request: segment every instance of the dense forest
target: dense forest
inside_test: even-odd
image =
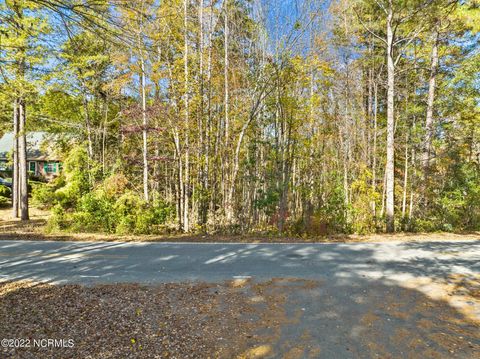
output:
[[[0,0],[0,131],[16,133],[15,149],[12,153],[14,214],[27,221],[29,203],[51,209],[50,229],[119,233],[206,232],[244,233],[261,231],[289,235],[315,235],[407,231],[459,231],[480,230],[480,1],[471,0]],[[49,133],[48,145],[63,159],[62,175],[49,184],[34,184],[29,199],[25,134],[34,130]]]

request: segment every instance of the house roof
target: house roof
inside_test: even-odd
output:
[[[50,161],[58,160],[48,151],[46,151],[41,147],[43,142],[45,142],[48,133],[44,132],[31,132],[27,134],[27,160],[52,160]],[[9,132],[0,138],[0,159],[6,159],[13,148],[14,138],[13,132]]]

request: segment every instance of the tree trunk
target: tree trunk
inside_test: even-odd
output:
[[[386,191],[386,180],[387,174],[385,170],[383,178],[382,193],[382,204],[380,212],[380,217],[383,217],[385,213],[385,209]]]
[[[374,104],[373,113],[374,111],[373,118],[374,122],[373,137],[373,146],[372,153],[373,157],[372,162],[372,188],[375,193],[377,189],[377,172],[376,174],[377,168],[377,133],[378,123],[377,119],[378,115],[378,86],[375,81],[374,85]],[[375,198],[372,202],[372,210],[375,222],[377,215],[376,203]]]
[[[183,218],[184,210],[183,212],[184,199],[184,195],[183,172],[183,165],[179,134],[175,128],[173,134],[175,149],[175,156],[178,163],[177,166],[177,179],[175,187],[176,191],[177,215],[179,227],[180,230],[183,230]]]
[[[141,85],[142,107],[142,112],[143,128],[142,132],[143,144],[142,150],[143,156],[143,186],[144,198],[146,202],[149,202],[149,186],[148,182],[149,178],[148,150],[148,139],[147,135],[148,131],[148,123],[146,103],[146,84],[145,67],[145,63],[142,55],[140,60],[141,64]]]
[[[225,136],[226,144],[228,147],[229,135],[229,78],[228,74],[229,62],[229,35],[228,12],[228,0],[225,0],[224,19],[224,64],[224,88],[225,94],[224,92],[225,120]]]
[[[208,131],[208,126],[205,126],[204,122],[205,108],[205,98],[204,94],[205,90],[204,71],[204,0],[200,0],[199,9],[199,80],[200,84],[199,88],[200,104],[199,114],[200,132],[200,141],[199,156],[202,160],[199,165],[199,178],[202,189],[200,200],[199,220],[201,225],[205,226],[207,222],[208,206],[208,199],[206,195],[208,183],[207,176],[208,176],[207,153],[206,149],[208,145],[205,143],[208,139],[207,133]]]
[[[241,146],[242,145],[246,130],[247,130],[250,124],[253,119],[252,115],[247,122],[243,125],[238,138],[234,155],[234,162],[233,169],[231,177],[231,182],[228,189],[227,193],[227,197],[226,201],[227,205],[226,211],[227,223],[230,224],[233,219],[233,198],[235,187],[236,179],[238,174],[239,168],[239,161]]]
[[[89,113],[88,108],[88,103],[87,96],[84,92],[83,98],[84,116],[87,133],[88,149],[88,154],[90,159],[93,159],[93,148],[92,131]]]
[[[406,230],[406,215],[407,199],[408,187],[409,165],[409,146],[410,132],[411,130],[408,121],[409,96],[408,91],[408,77],[405,77],[405,97],[404,110],[406,114],[406,118],[405,121],[408,127],[405,132],[405,136],[404,167],[403,195],[402,198],[402,230]]]
[[[410,182],[410,198],[409,209],[408,220],[412,220],[413,216],[414,200],[414,184],[413,182],[417,176],[416,175],[415,160],[416,162],[415,156],[416,158],[415,151],[415,146],[412,146],[411,153],[411,157],[412,175],[412,179]]]
[[[408,184],[408,164],[409,160],[408,153],[408,145],[409,137],[407,132],[406,136],[405,147],[405,153],[404,174],[403,188],[402,209],[402,218],[405,219],[406,213],[407,198]]]
[[[18,142],[19,174],[20,183],[19,184],[19,199],[20,217],[22,221],[29,220],[28,195],[28,175],[27,152],[26,129],[26,107],[25,103],[22,98],[19,103],[19,130],[20,134]]]
[[[106,170],[106,157],[105,159],[106,151],[107,128],[108,124],[108,101],[106,96],[104,99],[103,107],[104,105],[104,119],[102,135],[102,172],[105,176]]]
[[[184,119],[185,123],[185,169],[184,173],[185,177],[183,186],[184,185],[183,224],[184,233],[189,231],[189,186],[190,181],[189,176],[189,137],[189,98],[188,94],[189,90],[189,82],[188,59],[188,18],[187,20],[188,12],[188,0],[184,0],[184,71],[185,89],[184,87],[185,117]]]
[[[394,204],[394,161],[395,157],[394,152],[394,137],[395,123],[394,112],[395,80],[395,68],[393,56],[393,52],[394,34],[392,25],[393,17],[392,1],[390,0],[390,5],[388,9],[387,24],[387,74],[388,78],[387,83],[387,151],[386,174],[386,228],[387,232],[391,233],[395,231]]]
[[[226,150],[228,152],[230,131],[229,116],[229,39],[228,7],[228,0],[224,0],[224,74],[224,110],[225,140],[225,146]],[[224,166],[226,170],[224,181],[228,183],[225,201],[225,207],[226,221],[229,226],[232,222],[233,218],[233,194],[235,185],[237,169],[235,167],[230,175],[229,170],[229,165],[228,156],[225,156],[226,165]]]
[[[19,183],[20,185],[19,176],[19,151],[18,145],[19,143],[19,112],[18,99],[14,99],[13,118],[13,165],[12,188],[12,198],[13,210],[12,214],[13,218],[18,218],[19,210]]]
[[[208,86],[207,97],[207,117],[205,145],[205,174],[206,172],[205,181],[205,188],[208,198],[207,221],[208,223],[208,212],[214,212],[214,194],[210,190],[210,167],[211,159],[210,152],[212,128],[212,55],[213,17],[213,10],[214,2],[211,0],[210,6],[209,21],[208,44],[207,82]]]
[[[423,196],[426,201],[426,194],[427,184],[429,177],[429,173],[431,158],[431,149],[434,130],[433,121],[433,115],[435,95],[436,85],[436,78],[438,67],[438,40],[439,36],[438,29],[435,29],[434,34],[431,57],[431,61],[429,85],[425,128],[424,149],[422,161],[423,163]]]

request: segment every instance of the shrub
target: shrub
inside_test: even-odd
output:
[[[372,209],[372,203],[378,203],[380,199],[379,195],[373,188],[371,184],[372,176],[368,169],[363,168],[358,177],[351,185],[351,195],[354,199],[350,211],[352,215],[351,222],[352,230],[354,233],[363,234],[372,233],[376,231],[375,220]]]
[[[139,213],[137,219],[136,232],[140,234],[141,233],[157,233],[161,232],[164,228],[163,227],[168,221],[173,219],[175,215],[175,208],[162,201],[158,200],[151,204],[146,207],[143,213]]]
[[[98,219],[94,214],[87,212],[81,211],[72,213],[69,217],[69,222],[68,229],[73,232],[81,233],[102,231],[102,223],[98,221]]]
[[[75,207],[79,199],[84,195],[88,193],[92,190],[91,184],[98,174],[99,165],[89,160],[86,149],[82,147],[75,147],[70,152],[64,164],[64,184],[58,188],[56,192],[56,196],[59,203],[61,203],[63,207]]]
[[[106,194],[102,188],[84,195],[77,201],[77,206],[66,211],[61,202],[57,203],[53,208],[51,217],[49,223],[50,230],[59,229],[64,229],[77,232],[98,232],[124,234],[144,234],[159,233],[166,222],[174,217],[174,208],[162,201],[156,201],[151,204],[147,204],[143,199],[133,192],[129,191],[123,194],[117,199]]]
[[[436,229],[448,231],[459,230],[476,230],[480,229],[480,168],[477,164],[469,163],[461,165],[455,162],[450,168],[450,178],[439,192],[433,206],[432,213],[429,217],[437,217]]]
[[[72,217],[73,224],[74,223],[84,227],[86,231],[92,231],[113,232],[114,230],[116,221],[112,203],[109,200],[105,195],[103,191],[97,191],[88,193],[81,197],[76,208],[76,212]]]
[[[161,200],[155,200],[150,207],[150,211],[152,212],[153,218],[153,224],[158,225],[162,225],[169,221],[173,219],[175,215],[175,208],[169,204]]]
[[[162,230],[162,226],[174,216],[175,212],[174,207],[160,200],[148,204],[136,193],[128,189],[130,183],[123,173],[115,173],[102,180],[98,174],[98,164],[88,159],[85,149],[78,147],[71,151],[65,162],[64,175],[57,182],[47,185],[35,185],[34,200],[43,206],[52,209],[52,215],[49,222],[49,230],[66,230],[78,232],[92,231],[97,232],[124,234],[142,234],[157,233]]]
[[[8,205],[9,203],[9,202],[8,198],[1,196],[0,197],[0,207],[4,207]]]
[[[12,193],[10,188],[6,186],[2,185],[0,185],[0,197],[6,198],[10,198],[10,197]]]
[[[134,232],[136,228],[136,224],[138,212],[139,208],[143,207],[143,203],[141,199],[136,195],[132,192],[129,191],[120,196],[113,206],[117,220],[117,224],[116,231],[117,234],[130,234]]]
[[[46,231],[49,232],[60,230],[62,230],[68,228],[68,223],[66,217],[64,208],[59,204],[56,204],[51,210],[51,215],[48,220],[46,228]]]
[[[127,192],[120,197],[115,203],[114,208],[116,219],[116,234],[143,234],[158,233],[163,225],[174,216],[174,208],[162,201],[155,201],[151,204],[148,204],[142,199],[132,192]]]
[[[104,180],[102,186],[103,190],[108,197],[117,197],[122,194],[126,193],[128,186],[128,180],[123,173],[117,173],[111,175]]]
[[[56,203],[55,189],[51,185],[37,183],[32,185],[32,200],[33,204],[43,208],[48,209],[52,208]]]

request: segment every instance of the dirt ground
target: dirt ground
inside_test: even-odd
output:
[[[200,352],[202,357],[215,357],[229,358],[233,352],[238,352],[251,331],[250,321],[241,318],[241,314],[252,310],[247,298],[231,289],[228,285],[220,286],[201,283],[197,284],[168,284],[152,287],[146,287],[133,284],[105,285],[86,287],[75,285],[56,286],[26,282],[11,282],[0,285],[0,314],[2,318],[0,329],[0,338],[30,338],[29,348],[20,349],[3,349],[3,355],[14,358],[50,358],[54,357],[87,358],[196,358]],[[33,347],[33,340],[42,338],[73,339],[74,348],[43,348]]]
[[[480,240],[480,232],[460,233],[448,233],[444,232],[428,233],[405,233],[361,235],[340,235],[303,238],[255,234],[243,235],[184,235],[180,234],[174,235],[158,235],[126,236],[92,233],[77,233],[79,234],[61,232],[57,233],[45,233],[45,225],[48,219],[49,212],[32,207],[30,212],[31,220],[23,224],[20,220],[12,219],[10,208],[0,208],[0,240],[47,240],[70,241],[115,241],[178,242],[243,243],[300,243],[329,242],[333,243],[352,242],[373,242],[389,240],[412,241],[467,240]]]
[[[63,285],[59,286],[27,282],[0,282],[0,338],[25,338],[29,347],[0,349],[0,356],[8,358],[261,358],[374,358],[475,358],[480,352],[480,323],[457,312],[444,301],[432,300],[413,288],[402,288],[374,285],[360,293],[369,300],[362,301],[358,295],[354,296],[355,304],[348,306],[333,293],[324,290],[322,283],[310,280],[277,278],[264,282],[239,279],[223,283],[186,283],[143,286],[132,284],[100,285],[95,286]],[[470,301],[479,299],[479,281],[474,285],[456,278],[452,286],[446,289],[446,295],[461,291]],[[34,347],[34,342],[46,338],[73,340],[73,346],[57,347]]]
[[[247,280],[239,279],[219,284],[193,283],[167,284],[152,286],[143,286],[134,284],[99,285],[91,287],[76,285],[64,285],[58,286],[25,281],[0,283],[0,338],[28,338],[28,348],[1,348],[0,353],[9,358],[44,358],[61,357],[84,358],[260,358],[273,356],[273,349],[270,344],[278,335],[282,324],[289,322],[284,307],[287,293],[296,290],[307,290],[316,286],[316,282],[303,280],[275,280],[265,283],[251,283]],[[34,347],[34,340],[40,341],[48,338],[73,340],[74,345],[63,348],[53,347]],[[281,292],[268,292],[279,288]]]

